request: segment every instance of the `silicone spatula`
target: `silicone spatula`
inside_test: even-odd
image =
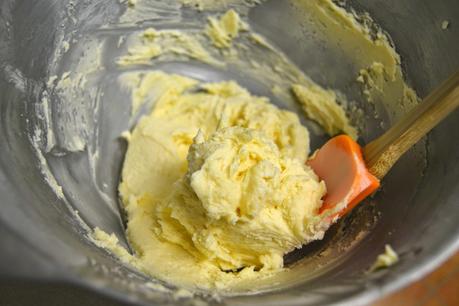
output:
[[[381,180],[402,155],[448,115],[459,106],[459,70],[409,112],[398,122],[382,135],[369,143],[363,148],[348,136],[340,135],[332,138],[313,154],[307,163],[325,183],[327,188],[327,193],[323,199],[323,204],[320,212],[333,208],[338,204],[347,203],[337,214],[341,217],[347,213],[360,202],[379,188]],[[455,138],[450,141],[459,141]]]

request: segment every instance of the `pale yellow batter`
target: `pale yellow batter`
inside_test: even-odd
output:
[[[244,25],[240,19],[239,15],[233,10],[229,10],[219,19],[212,17],[209,18],[209,23],[206,30],[206,33],[211,40],[214,45],[218,48],[227,48],[231,46],[232,40],[238,36],[240,30],[244,29]]]
[[[128,216],[127,235],[135,254],[131,255],[117,247],[113,237],[97,229],[94,239],[140,270],[162,280],[184,287],[210,289],[249,288],[253,281],[271,277],[283,270],[283,255],[302,245],[321,238],[332,223],[335,211],[319,212],[326,187],[305,163],[309,153],[309,133],[294,113],[277,108],[265,97],[254,96],[233,81],[205,83],[184,76],[168,74],[159,71],[125,72],[119,80],[132,92],[132,115],[146,102],[154,105],[151,113],[140,120],[132,132],[125,135],[129,143],[123,168],[119,191]],[[237,56],[247,50],[240,42],[244,34],[262,46],[272,51],[273,68],[252,60],[250,70],[267,75],[274,93],[281,97],[294,96],[309,119],[316,121],[331,136],[344,132],[356,140],[358,132],[351,124],[334,91],[324,89],[310,80],[262,37],[253,32],[234,10],[209,18],[207,25],[199,33],[148,28],[130,39],[126,53],[117,60],[119,66],[148,65],[154,60],[193,59],[215,66],[238,65]],[[369,35],[369,30],[358,24],[352,16],[328,0],[300,1],[298,9],[304,9],[325,28],[326,35],[336,34],[346,39],[342,47],[350,52],[358,45],[367,50],[358,79],[363,85],[368,101],[387,91],[395,101],[411,101],[408,88],[402,79],[398,56],[381,32],[374,41]],[[185,0],[184,4],[208,3]]]
[[[157,92],[158,99],[152,113],[140,121],[131,136],[123,170],[120,191],[129,218],[128,229],[129,239],[136,252],[142,267],[151,274],[178,284],[206,288],[231,286],[237,280],[265,277],[282,268],[284,254],[312,240],[320,239],[330,224],[317,214],[326,190],[325,186],[305,163],[309,151],[308,132],[300,123],[296,114],[279,109],[270,103],[267,98],[253,96],[234,82],[198,84],[194,79],[152,71],[142,78],[155,80],[149,89]]]

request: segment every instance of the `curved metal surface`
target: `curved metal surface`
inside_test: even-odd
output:
[[[67,1],[21,1],[5,0],[0,3],[0,218],[0,282],[35,280],[50,282],[63,282],[90,289],[118,300],[141,304],[180,305],[195,303],[192,299],[175,300],[171,293],[157,292],[146,285],[147,277],[119,263],[117,259],[84,238],[87,230],[78,220],[80,216],[90,227],[99,226],[123,238],[122,222],[117,210],[117,186],[124,144],[114,139],[127,125],[125,103],[112,93],[110,102],[101,103],[103,117],[98,130],[106,141],[98,144],[104,157],[93,176],[88,167],[88,151],[65,154],[59,150],[50,152],[45,158],[64,190],[65,199],[58,197],[50,188],[40,166],[42,162],[31,145],[32,127],[40,121],[37,115],[50,72],[51,60],[62,43],[62,37],[71,33],[80,39],[104,23],[115,22],[121,10],[119,1],[83,1],[69,7]],[[286,262],[298,271],[290,285],[258,294],[227,297],[220,301],[199,297],[211,304],[244,305],[313,305],[337,303],[350,305],[365,304],[384,294],[406,285],[433,269],[459,247],[459,208],[459,117],[458,111],[429,134],[427,141],[408,152],[385,179],[384,187],[373,200],[375,204],[362,207],[331,230],[324,240],[289,255]],[[348,3],[358,11],[367,11],[391,36],[399,53],[407,80],[422,97],[450,74],[459,68],[459,28],[455,23],[459,16],[459,3],[454,0],[435,2],[424,0],[398,1],[394,0],[356,1]],[[301,23],[292,13],[287,1],[268,1],[252,10],[249,17],[252,25],[285,51],[293,61],[317,82],[338,89],[356,101],[360,95],[348,85],[352,76],[346,77],[346,67],[340,67],[326,57],[332,55],[317,48],[297,25]],[[387,242],[400,253],[400,263],[388,270],[372,274],[365,272]],[[372,118],[367,118],[369,130],[364,133],[365,141],[381,132],[382,128],[371,123]],[[311,262],[326,263],[313,273],[307,274]],[[175,64],[167,68],[173,71],[192,68]],[[440,29],[443,19],[451,22],[449,30]],[[359,235],[369,222],[372,229],[363,236]],[[104,86],[111,86],[109,73]],[[72,21],[69,10],[79,18]],[[248,84],[249,89],[257,91],[257,86]],[[284,28],[292,28],[290,33],[282,33]],[[72,209],[80,211],[78,218]],[[323,140],[316,138],[316,146]],[[208,73],[208,79],[216,75]]]

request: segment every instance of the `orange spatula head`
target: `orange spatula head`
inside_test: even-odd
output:
[[[345,201],[347,202],[347,206],[337,214],[342,217],[361,201],[374,192],[380,185],[379,180],[369,172],[365,164],[362,154],[362,150],[360,146],[348,136],[344,135],[340,135],[331,139],[308,160],[307,164],[313,169],[320,179],[324,181],[327,189],[327,193],[323,200],[323,204],[320,213]]]

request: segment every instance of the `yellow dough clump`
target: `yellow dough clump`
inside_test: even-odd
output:
[[[208,36],[211,40],[214,45],[219,48],[226,48],[231,47],[232,40],[238,36],[239,32],[242,28],[243,24],[238,14],[233,10],[229,10],[219,19],[212,17],[209,18],[209,23],[207,27],[206,32]]]
[[[315,174],[300,161],[282,156],[277,146],[260,131],[234,126],[215,131],[206,142],[202,134],[197,135],[188,155],[188,173],[181,182],[181,196],[173,195],[171,200],[162,203],[161,211],[167,211],[167,217],[159,217],[163,223],[173,215],[186,230],[192,243],[192,247],[199,252],[199,256],[211,261],[222,270],[235,270],[246,267],[276,269],[282,267],[284,254],[313,239],[315,234],[308,227],[321,205],[321,198],[325,191],[324,183],[318,181]],[[181,230],[174,228],[172,236]]]
[[[142,77],[157,79],[154,83],[140,82],[152,86],[151,91],[159,93],[152,114],[141,119],[131,135],[122,174],[120,192],[128,214],[128,235],[143,270],[159,278],[182,285],[205,288],[222,287],[226,288],[243,280],[261,278],[282,268],[284,254],[312,240],[322,238],[331,221],[327,221],[318,213],[325,186],[305,163],[309,149],[308,133],[294,113],[279,109],[263,97],[253,96],[233,81],[201,84],[189,78],[152,71]]]

